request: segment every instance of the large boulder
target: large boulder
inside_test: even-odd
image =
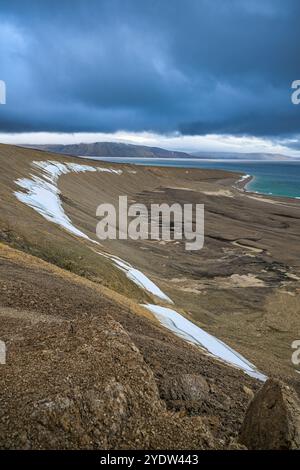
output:
[[[300,449],[300,400],[294,389],[288,386],[279,380],[269,379],[259,391],[251,402],[247,411],[240,433],[240,442],[245,445],[250,449]]]
[[[163,399],[168,400],[198,401],[204,400],[207,396],[209,392],[209,387],[207,382],[205,378],[200,375],[194,374],[181,374],[183,375],[172,376],[168,376],[163,378],[160,383],[160,394]]]

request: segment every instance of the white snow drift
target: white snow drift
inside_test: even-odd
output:
[[[261,380],[266,380],[266,377],[257,370],[256,367],[227,345],[213,336],[209,334],[174,310],[172,309],[152,304],[147,304],[146,308],[150,310],[164,326],[189,342],[205,348],[210,353],[226,362],[235,366],[243,370],[250,375]]]
[[[49,221],[56,223],[75,235],[82,237],[96,243],[95,241],[90,239],[87,235],[74,226],[64,211],[59,197],[60,192],[56,184],[60,175],[72,172],[76,173],[89,171],[94,172],[100,171],[120,174],[121,170],[117,170],[106,168],[94,167],[86,165],[81,165],[73,163],[61,163],[52,161],[42,162],[37,161],[32,163],[33,167],[41,169],[41,176],[32,175],[28,178],[18,179],[16,182],[17,185],[26,190],[26,192],[15,191],[16,197],[22,202],[33,208]]]

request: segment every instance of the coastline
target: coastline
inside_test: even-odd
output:
[[[268,160],[264,161],[249,160],[225,159],[215,159],[183,158],[161,157],[152,158],[148,157],[143,158],[133,157],[127,157],[123,159],[122,157],[108,157],[84,156],[76,158],[83,158],[89,160],[108,162],[116,164],[126,164],[140,166],[145,166],[171,168],[169,167],[192,169],[215,170],[219,170],[236,173],[245,176],[245,184],[237,184],[237,188],[244,188],[245,192],[272,197],[288,199],[300,199],[300,194],[297,190],[295,194],[277,194],[276,189],[273,192],[263,189],[264,184],[262,180],[259,190],[252,188],[252,184],[258,176],[264,177],[267,175],[262,175],[251,173],[251,166],[258,165],[258,169],[267,164],[276,164],[299,163],[297,159],[286,161],[287,160],[275,161]],[[295,191],[295,184],[295,180],[292,187],[294,188],[291,192]],[[195,163],[199,163],[200,166],[193,165]],[[246,164],[248,168],[241,168]],[[236,183],[243,183],[242,179]],[[224,162],[229,165],[224,166]]]
[[[254,176],[247,174],[245,174],[240,177],[233,186],[237,189],[244,192],[249,192],[246,188],[249,183],[254,179]]]
[[[270,203],[272,201],[280,203],[285,203],[299,201],[300,197],[296,196],[293,197],[289,196],[278,195],[271,193],[264,192],[258,191],[254,191],[250,189],[246,189],[248,185],[255,180],[255,176],[246,174],[244,175],[238,180],[233,185],[234,188],[243,193],[253,197],[257,197],[262,199],[270,199]]]

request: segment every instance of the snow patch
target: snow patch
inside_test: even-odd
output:
[[[94,167],[82,166],[81,170],[77,167],[73,169],[71,164],[65,164],[57,162],[33,162],[34,167],[42,169],[42,176],[30,175],[31,178],[23,178],[16,181],[18,186],[25,190],[25,192],[17,191],[14,193],[18,200],[33,208],[40,214],[49,221],[61,226],[68,231],[80,237],[93,241],[84,233],[75,227],[69,218],[65,213],[62,206],[60,198],[60,192],[57,186],[57,181],[60,175],[73,171],[98,171]]]
[[[247,179],[252,177],[250,176],[252,175],[247,174],[245,175],[243,175],[238,181],[238,182],[242,182]]]
[[[30,175],[30,179],[26,178],[19,179],[15,182],[18,186],[25,190],[25,192],[16,191],[15,194],[18,199],[34,209],[49,221],[57,224],[75,235],[89,240],[96,244],[97,242],[89,238],[86,234],[75,227],[64,211],[60,199],[60,192],[57,186],[58,178],[62,175],[71,172],[79,173],[82,172],[106,172],[110,173],[121,174],[123,170],[117,170],[109,168],[94,167],[86,165],[82,165],[74,163],[61,163],[53,161],[36,161],[32,163],[33,167],[43,170],[41,176]]]
[[[241,369],[249,375],[263,381],[264,381],[268,378],[258,371],[255,366],[242,356],[224,343],[206,332],[174,310],[172,309],[152,304],[148,304],[144,306],[152,312],[161,323],[163,325],[173,332],[187,341],[206,349],[210,353],[216,357],[240,369]]]
[[[133,267],[128,263],[115,256],[109,256],[110,259],[125,273],[127,277],[140,287],[163,300],[170,303],[174,302],[154,283],[145,275],[140,271]]]

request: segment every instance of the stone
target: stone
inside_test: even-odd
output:
[[[163,378],[160,384],[160,390],[162,398],[168,400],[201,401],[206,398],[209,392],[209,387],[207,382],[205,378],[200,375],[192,374],[184,374],[179,376],[168,376]]]
[[[243,390],[247,396],[250,402],[254,397],[254,392],[248,387],[244,385],[243,388]]]
[[[263,449],[267,450],[276,449],[281,450],[296,449],[300,449],[300,401],[298,396],[294,389],[277,379],[269,379],[259,391],[251,402],[246,413],[240,432],[239,441],[250,449]]]

